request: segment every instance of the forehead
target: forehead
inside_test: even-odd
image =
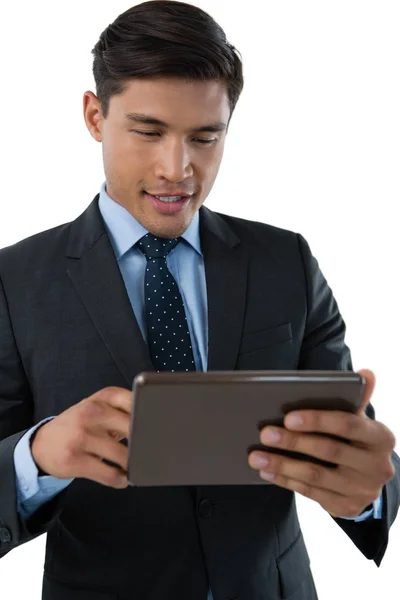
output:
[[[167,123],[172,127],[184,127],[201,126],[203,121],[219,121],[228,122],[230,113],[229,100],[227,90],[227,84],[223,81],[214,80],[210,81],[187,81],[183,79],[169,77],[171,78],[138,78],[130,80],[122,94],[112,96],[110,100],[110,116],[112,112],[118,119],[125,118],[126,113],[141,113],[150,114]]]

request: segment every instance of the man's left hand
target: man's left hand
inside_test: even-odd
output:
[[[316,501],[334,517],[358,517],[366,507],[380,497],[383,486],[394,477],[395,471],[391,458],[396,442],[394,435],[384,424],[369,418],[365,412],[375,385],[375,377],[371,370],[362,370],[358,372],[366,378],[366,388],[362,404],[357,414],[353,414],[342,411],[304,410],[288,413],[284,420],[284,427],[264,427],[260,434],[261,443],[271,447],[299,452],[337,464],[337,468],[326,467],[304,460],[293,459],[279,454],[255,451],[249,455],[249,466],[260,471],[260,477],[277,485],[299,493]],[[319,432],[333,434],[349,440],[349,444],[315,434]],[[267,436],[271,432],[280,433],[280,440],[274,441]],[[290,420],[294,416],[301,417],[302,422],[297,425]],[[256,457],[269,461],[264,466],[256,463]]]

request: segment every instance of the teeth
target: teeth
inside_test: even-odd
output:
[[[172,196],[166,197],[154,196],[158,199],[165,202],[174,202],[181,199],[181,196]]]

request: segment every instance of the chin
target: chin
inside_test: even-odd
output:
[[[189,226],[191,222],[183,224],[181,222],[180,224],[174,223],[176,224],[160,223],[156,224],[146,227],[151,233],[160,237],[169,238],[173,238],[181,236],[186,230]]]

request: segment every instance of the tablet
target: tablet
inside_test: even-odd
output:
[[[212,371],[208,372],[142,372],[135,377],[132,392],[133,396],[128,451],[128,482],[134,486],[227,485],[272,484],[261,479],[258,472],[248,465],[248,453],[257,448],[290,455],[297,459],[311,459],[306,455],[269,448],[260,444],[259,434],[262,427],[268,424],[282,426],[285,413],[298,409],[341,410],[356,413],[361,405],[365,384],[365,377],[351,371]],[[334,464],[316,458],[311,461],[335,468]]]

